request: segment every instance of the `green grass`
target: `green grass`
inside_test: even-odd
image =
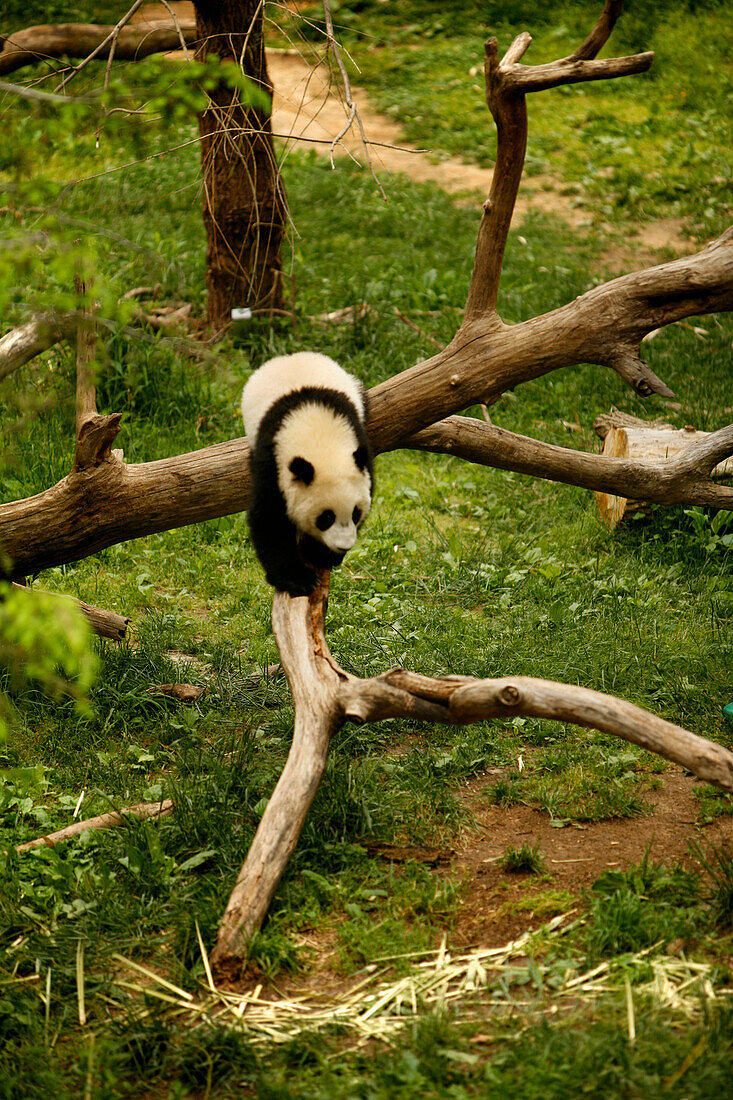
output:
[[[546,863],[539,846],[535,846],[525,843],[518,847],[508,847],[504,852],[500,860],[500,866],[507,873],[517,873],[540,874],[546,870]]]
[[[117,546],[39,577],[39,584],[132,616],[129,641],[102,644],[91,718],[27,685],[15,699],[21,721],[0,756],[0,921],[0,1097],[167,1097],[244,1095],[298,1097],[657,1095],[696,1049],[695,1060],[666,1090],[671,1097],[724,1095],[731,1054],[731,1017],[723,1010],[689,1022],[639,999],[636,1044],[628,1043],[624,997],[611,994],[568,1016],[550,1012],[556,974],[681,937],[701,959],[723,959],[729,946],[731,868],[726,851],[708,852],[700,871],[650,863],[602,877],[580,905],[586,921],[567,934],[560,955],[542,939],[534,953],[539,981],[527,976],[507,1012],[467,1021],[448,1012],[402,1033],[392,1046],[346,1051],[343,1036],[303,1036],[279,1049],[256,1049],[231,1028],[184,1026],[151,997],[126,991],[115,953],[131,957],[193,993],[204,978],[195,925],[208,945],[291,743],[292,710],[286,684],[257,677],[277,656],[269,622],[270,595],[248,541],[245,517],[233,516]],[[609,535],[598,523],[592,497],[582,490],[403,451],[378,458],[375,506],[359,543],[333,578],[327,635],[343,666],[366,676],[400,663],[424,673],[541,675],[614,693],[727,745],[733,738],[721,712],[730,697],[733,554],[726,523],[705,510],[658,510]],[[239,436],[238,395],[251,368],[271,354],[317,345],[373,385],[430,353],[431,345],[398,319],[395,306],[442,342],[451,338],[465,297],[479,211],[451,203],[437,189],[395,179],[387,205],[358,171],[300,155],[289,158],[285,180],[298,232],[294,250],[298,328],[260,324],[201,363],[185,357],[170,342],[127,329],[113,302],[130,286],[160,282],[165,296],[203,303],[203,248],[195,144],[117,172],[116,166],[194,138],[193,123],[139,126],[131,148],[124,132],[105,136],[98,154],[88,120],[44,158],[44,203],[77,176],[106,173],[67,189],[45,222],[50,246],[9,274],[4,252],[0,300],[7,325],[68,293],[68,243],[82,220],[94,225],[96,280],[108,320],[100,349],[99,408],[126,414],[120,439],[127,461],[147,461]],[[344,980],[393,955],[395,973],[410,970],[409,955],[451,940],[472,882],[415,864],[393,867],[367,855],[365,840],[458,845],[471,820],[460,793],[476,777],[497,808],[526,803],[561,824],[646,814],[664,763],[613,738],[556,723],[521,718],[459,729],[404,722],[345,728],[334,738],[327,773],[251,959],[264,981],[308,981],[327,942],[331,969]],[[676,390],[680,411],[641,402],[610,371],[587,365],[529,383],[491,409],[496,424],[563,445],[595,449],[592,419],[612,405],[713,430],[729,420],[731,320],[701,320],[707,340],[678,325],[644,346],[652,367]],[[61,346],[4,384],[0,394],[5,449],[0,474],[1,500],[31,495],[65,476],[73,456],[73,356]],[[446,74],[475,62],[474,7],[464,5],[447,35],[436,27],[416,51],[406,5],[364,5],[376,36],[395,35],[397,53],[376,49],[367,59],[370,91],[396,103],[408,77],[426,101],[419,144],[436,140],[430,105],[440,84],[453,121],[436,144],[451,152],[488,123]],[[595,284],[604,236],[591,227],[582,241],[559,221],[535,214],[510,238],[499,305],[510,322],[554,308]],[[567,149],[560,168],[573,177],[573,156],[596,157],[598,141],[571,104],[608,115],[639,110],[619,82],[611,89],[578,90],[540,110],[532,132]],[[53,849],[16,854],[11,846],[82,817],[161,796],[176,801],[172,816],[87,836]],[[570,892],[532,880],[510,910],[540,920],[579,903]],[[24,143],[33,176],[49,111],[4,105],[4,122]],[[633,140],[665,174],[670,161],[660,117]],[[366,300],[373,309],[357,322],[324,330],[308,316]],[[146,693],[149,686],[178,681],[206,686],[207,693],[190,706]],[[576,23],[553,37],[546,14],[538,32],[537,58],[566,50]],[[694,145],[705,171],[726,146],[714,122]],[[35,227],[39,212],[10,207],[0,215],[7,236]],[[727,799],[700,787],[700,822],[729,811]],[[679,209],[694,220],[704,200],[722,218],[720,197],[712,186]],[[692,45],[718,15],[703,6],[685,22]],[[87,1026],[77,1024],[77,959],[83,948]],[[689,61],[691,45],[673,62],[702,84],[713,76]],[[648,82],[644,110],[665,93],[662,73]],[[626,207],[612,204],[604,216],[623,229]],[[674,18],[662,11],[653,34],[663,41]],[[715,78],[709,110],[721,110],[725,90]]]
[[[588,964],[593,965],[601,958],[645,950],[658,943],[666,944],[678,937],[694,936],[699,932],[701,922],[710,921],[709,910],[701,911],[699,904],[701,891],[699,874],[679,865],[653,864],[646,854],[637,868],[633,866],[625,871],[606,871],[595,881],[589,899],[589,923],[583,939],[588,953]]]

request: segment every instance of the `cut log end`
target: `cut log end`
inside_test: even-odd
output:
[[[602,492],[596,492],[595,496],[599,517],[606,526],[612,529],[623,519],[628,502],[626,498]],[[628,441],[625,429],[617,427],[610,427],[605,436],[602,454],[608,457],[628,458]]]

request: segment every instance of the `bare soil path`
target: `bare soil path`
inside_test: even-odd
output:
[[[348,117],[341,91],[325,67],[312,68],[296,51],[269,51],[268,68],[274,87],[273,130],[290,147],[310,146],[323,156],[349,156],[366,167],[366,156],[358,126],[354,124],[335,148],[331,144],[343,129]],[[365,91],[351,88],[364,129],[374,170],[388,192],[390,174],[401,173],[418,182],[434,183],[451,195],[464,198],[479,212],[481,204],[489,192],[493,171],[450,156],[434,157],[429,150],[420,150],[405,143],[400,127],[395,121],[373,109]],[[592,222],[594,212],[589,200],[574,194],[566,194],[559,179],[547,174],[525,179],[517,199],[514,218],[515,224],[531,211],[538,210],[559,216],[573,228],[581,230]],[[644,266],[644,256],[665,248],[680,252],[692,251],[693,244],[682,236],[682,220],[665,219],[638,227],[633,246],[637,266]],[[625,249],[603,258],[615,264],[623,260]],[[492,124],[487,110],[487,127]]]
[[[348,118],[341,88],[325,65],[315,65],[296,50],[268,50],[268,70],[275,90],[272,120],[274,134],[284,143],[285,155],[292,148],[312,148],[321,156],[350,157],[367,169],[367,159],[359,128],[355,122],[335,147],[332,142],[342,132]],[[390,175],[401,173],[418,182],[432,182],[454,197],[465,200],[479,217],[480,205],[489,193],[493,171],[442,153],[439,159],[428,150],[420,150],[404,142],[399,124],[373,108],[364,90],[351,86],[368,145],[372,166],[388,193]],[[660,250],[670,250],[678,254],[694,251],[694,243],[683,235],[684,221],[670,218],[636,226],[632,240],[612,246],[599,259],[599,266],[615,270],[640,268],[655,261]],[[561,180],[548,173],[523,180],[513,219],[516,226],[528,212],[537,210],[560,216],[572,229],[583,230],[595,219],[592,203],[582,195],[568,194]],[[134,17],[138,22],[162,19],[160,3],[145,5]],[[191,3],[172,3],[178,17],[194,18],[194,10]],[[183,58],[182,51],[169,54],[170,58]],[[487,127],[493,125],[487,111]]]

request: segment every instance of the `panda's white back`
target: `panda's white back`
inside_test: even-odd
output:
[[[244,387],[241,405],[246,436],[253,446],[262,419],[272,405],[283,396],[306,386],[312,386],[331,389],[344,394],[354,405],[362,420],[365,412],[363,394],[360,383],[330,358],[322,354],[313,352],[300,352],[291,355],[278,357],[269,360],[254,372]]]

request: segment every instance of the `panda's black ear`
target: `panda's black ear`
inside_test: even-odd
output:
[[[300,457],[294,457],[289,464],[289,469],[295,478],[306,485],[310,485],[313,480],[315,472],[313,465],[308,461]]]
[[[354,452],[353,457],[358,469],[363,471],[366,467],[368,462],[368,452],[366,446],[360,445]]]

